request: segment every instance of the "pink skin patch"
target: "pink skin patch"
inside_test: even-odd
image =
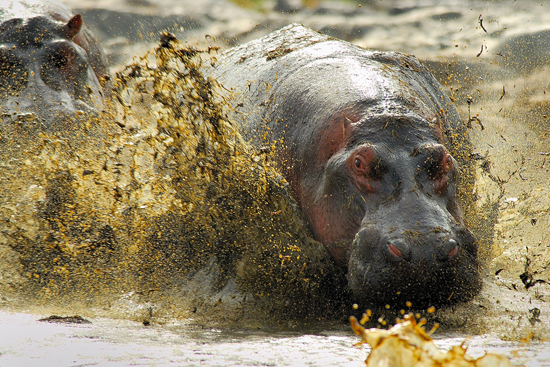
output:
[[[317,155],[317,162],[323,165],[336,153],[344,148],[348,139],[353,135],[359,117],[353,114],[348,111],[341,114],[325,126],[327,126],[321,134],[321,139],[319,142],[319,147]]]
[[[334,205],[329,197],[315,198],[310,190],[302,190],[299,186],[301,172],[293,172],[291,176],[291,186],[299,199],[300,205],[308,218],[316,239],[323,243],[337,262],[344,266],[347,261],[350,239],[358,230],[356,222],[351,223],[349,219],[343,213],[334,210]],[[314,164],[321,168],[335,154],[344,149],[349,138],[353,136],[355,128],[360,116],[348,110],[339,114],[329,122],[320,134],[320,138]]]

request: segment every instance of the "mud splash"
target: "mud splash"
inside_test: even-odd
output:
[[[223,100],[216,97],[217,82],[205,78],[200,71],[202,60],[200,51],[181,47],[172,35],[164,34],[158,47],[124,69],[115,79],[111,112],[47,125],[37,121],[3,121],[0,152],[3,172],[0,180],[1,210],[2,289],[3,303],[17,308],[40,304],[53,308],[83,309],[112,317],[159,321],[164,317],[189,317],[224,323],[269,319],[274,314],[284,312],[285,317],[304,318],[334,317],[334,312],[342,312],[341,299],[330,294],[345,284],[320,243],[312,240],[284,180],[271,166],[271,146],[255,152],[243,142],[237,130],[226,117]]]
[[[356,335],[361,336],[361,344],[368,344],[372,349],[365,362],[367,366],[390,366],[394,367],[407,366],[469,366],[473,367],[480,366],[489,366],[512,367],[511,363],[507,357],[488,353],[481,357],[476,359],[466,354],[465,345],[455,346],[449,351],[439,350],[430,336],[436,328],[429,332],[424,331],[423,326],[427,320],[422,319],[417,322],[415,316],[408,313],[389,330],[373,329],[365,329],[355,317],[350,318],[351,326]]]

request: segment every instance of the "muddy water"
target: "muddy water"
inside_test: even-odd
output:
[[[46,167],[51,173],[76,169],[76,190],[81,200],[62,207],[65,218],[62,224],[74,229],[74,209],[86,214],[83,222],[87,229],[83,243],[100,244],[95,251],[75,247],[71,239],[59,242],[61,250],[46,259],[52,267],[29,274],[9,266],[16,255],[6,247],[6,227],[0,236],[2,256],[2,291],[4,311],[0,315],[0,366],[159,365],[332,365],[361,366],[368,350],[351,347],[357,340],[343,321],[335,325],[327,322],[305,327],[291,321],[267,328],[249,318],[247,326],[213,328],[208,322],[239,318],[250,309],[263,307],[261,303],[246,303],[234,313],[214,310],[218,299],[229,300],[236,285],[229,282],[223,290],[212,290],[212,299],[188,297],[198,290],[209,293],[213,273],[220,274],[224,268],[205,260],[196,265],[209,264],[209,270],[192,278],[191,286],[178,293],[177,280],[187,279],[184,274],[172,273],[169,266],[156,273],[149,270],[164,265],[189,265],[189,258],[169,258],[150,242],[137,238],[150,247],[136,247],[136,237],[125,237],[123,253],[113,253],[109,245],[111,238],[105,223],[114,228],[128,223],[129,206],[140,213],[130,222],[137,232],[150,224],[142,218],[158,218],[157,229],[172,222],[165,215],[170,201],[180,210],[185,203],[224,198],[240,185],[261,196],[277,185],[262,156],[242,154],[243,160],[231,162],[235,167],[252,166],[264,181],[254,185],[247,181],[230,181],[224,192],[215,192],[203,179],[216,182],[207,153],[241,150],[234,138],[218,140],[212,129],[203,133],[211,137],[206,153],[185,151],[190,162],[165,163],[163,174],[149,170],[150,162],[161,162],[151,151],[168,151],[173,144],[167,136],[151,140],[161,130],[163,111],[157,109],[152,117],[136,106],[129,114],[122,108],[117,111],[124,124],[113,130],[101,122],[95,128],[92,141],[107,152],[102,156],[90,156],[77,144],[73,146],[75,154],[68,154],[63,139],[34,142],[24,135],[18,143],[30,151],[38,146],[40,153],[22,159],[12,156],[2,160],[0,168],[7,172],[24,172],[33,179],[3,197],[20,197],[7,210],[11,218],[26,219],[18,226],[37,238],[49,218],[47,210],[38,215],[27,215],[43,207],[32,204],[45,199],[56,184],[67,187],[66,176],[40,176]],[[549,222],[550,195],[548,181],[550,165],[548,134],[550,97],[548,67],[540,58],[542,48],[521,48],[532,43],[519,40],[515,49],[501,47],[505,38],[543,30],[547,3],[483,2],[466,9],[453,3],[423,7],[412,1],[402,5],[414,10],[398,14],[376,8],[381,17],[373,23],[373,33],[355,41],[361,45],[417,53],[444,84],[465,119],[475,116],[470,133],[479,154],[477,194],[480,211],[496,214],[493,241],[484,247],[484,290],[473,302],[437,312],[444,329],[436,334],[438,345],[445,349],[469,339],[469,353],[478,357],[485,351],[507,354],[514,363],[532,366],[550,365],[549,288],[550,275]],[[180,165],[191,166],[199,173],[187,187],[210,188],[211,197],[178,197],[181,186],[166,184],[166,178]],[[62,325],[37,322],[39,318],[53,314],[81,314],[93,323],[84,325]],[[280,209],[288,218],[297,215],[280,192],[274,195],[271,206],[255,218],[274,218]],[[230,228],[223,229],[232,241],[215,242],[219,231],[210,231],[204,222],[192,223],[201,242],[222,245],[238,240]],[[183,212],[219,220],[222,214],[186,205]],[[309,243],[308,261],[323,261],[323,256]],[[265,280],[267,275],[244,268],[241,276]],[[486,37],[477,20],[482,12],[491,35]],[[118,295],[103,301],[96,293],[102,288]],[[21,289],[31,289],[31,302],[18,298]],[[314,290],[300,291],[299,296],[306,300],[316,296]],[[113,259],[122,259],[122,268],[97,259]],[[271,232],[280,233],[286,220],[277,225],[270,224]],[[120,144],[115,149],[103,148],[108,139]],[[36,262],[36,251],[25,258],[27,265]],[[298,217],[291,233],[303,231]],[[409,34],[415,42],[396,36],[396,32]],[[131,296],[117,294],[128,289],[138,290]],[[296,260],[296,253],[287,248],[289,260]],[[522,67],[521,57],[530,57],[528,66]],[[489,47],[476,58],[481,43]],[[81,290],[66,293],[67,284]],[[165,241],[161,246],[177,246],[175,241]],[[90,215],[86,201],[96,204]],[[158,282],[170,290],[159,293]],[[152,123],[140,131],[143,119]],[[278,309],[266,304],[266,314]],[[75,262],[56,264],[76,256]],[[166,198],[156,196],[160,191],[169,193]],[[190,304],[172,299],[196,300]],[[134,261],[143,256],[151,262]],[[192,237],[188,232],[171,234]],[[245,195],[238,202],[247,206]],[[96,258],[89,268],[82,265]],[[141,98],[124,95],[129,101]],[[251,215],[250,211],[231,215]]]

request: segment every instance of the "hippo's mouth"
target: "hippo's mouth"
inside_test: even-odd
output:
[[[366,308],[388,305],[392,307],[405,307],[407,302],[411,302],[415,308],[426,308],[432,306],[441,306],[470,300],[480,290],[481,284],[478,266],[475,238],[467,229],[458,230],[456,237],[458,244],[457,251],[452,258],[442,262],[434,261],[428,256],[420,260],[400,261],[393,261],[386,256],[379,246],[380,241],[376,241],[377,245],[365,251],[369,244],[364,242],[365,238],[358,236],[354,240],[348,268],[348,284],[357,303]]]

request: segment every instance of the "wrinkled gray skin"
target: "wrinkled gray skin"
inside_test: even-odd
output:
[[[243,134],[257,146],[274,146],[278,165],[289,183],[315,237],[326,246],[335,261],[347,271],[348,285],[354,300],[365,307],[390,304],[401,308],[410,300],[417,308],[469,300],[480,288],[476,239],[465,226],[456,191],[460,165],[449,151],[452,141],[461,135],[459,115],[439,84],[416,58],[398,53],[369,51],[320,34],[298,25],[291,25],[264,38],[230,50],[221,56],[212,74],[227,90],[231,90],[235,111],[234,118],[243,125]]]
[[[50,0],[9,0],[3,2],[0,12],[0,103],[2,114],[12,116],[32,114],[47,121],[60,113],[72,113],[78,111],[94,111],[104,107],[104,91],[108,83],[106,58],[96,39],[91,32],[84,24],[80,15],[75,15],[61,2]]]

